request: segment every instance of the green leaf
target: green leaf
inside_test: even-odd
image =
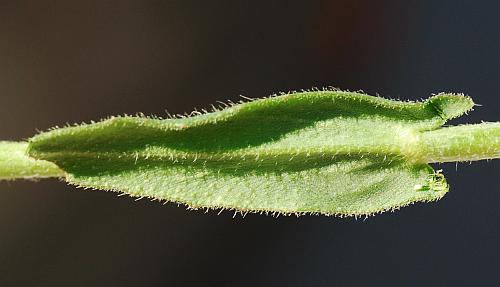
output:
[[[469,111],[474,105],[471,99],[462,95],[440,94],[420,103],[395,101],[356,93],[337,91],[316,91],[291,94],[256,100],[232,106],[222,110],[185,118],[162,119],[139,117],[114,117],[98,123],[56,129],[36,136],[30,140],[28,152],[31,157],[52,162],[65,171],[67,182],[82,187],[117,191],[135,196],[184,203],[193,208],[222,208],[242,211],[271,212],[290,214],[301,213],[315,213],[339,215],[365,215],[398,208],[419,201],[433,201],[442,197],[449,189],[444,177],[429,166],[427,153],[432,152],[432,147],[422,145],[421,137],[427,132],[438,129],[448,120]]]

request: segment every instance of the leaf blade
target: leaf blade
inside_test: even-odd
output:
[[[277,168],[271,172],[267,171],[258,173],[253,169],[236,169],[219,166],[215,168],[205,165],[167,164],[136,163],[136,168],[129,169],[114,173],[107,172],[91,174],[70,173],[68,181],[79,186],[123,192],[133,196],[151,198],[182,203],[194,208],[215,208],[234,209],[244,212],[251,211],[255,212],[268,211],[288,214],[317,213],[329,215],[366,215],[394,209],[419,201],[432,201],[440,199],[449,189],[444,179],[434,177],[434,171],[427,165],[412,166],[402,162],[380,164],[380,160],[364,159],[339,161],[319,167],[290,171]]]
[[[407,103],[383,99],[361,94],[336,91],[302,93],[259,100],[235,106],[222,111],[189,118],[163,120],[133,117],[113,118],[99,123],[55,130],[36,136],[30,140],[29,153],[33,157],[54,162],[68,173],[67,181],[79,186],[126,192],[132,196],[149,197],[185,203],[193,207],[231,208],[246,211],[271,211],[287,213],[315,213],[345,215],[357,215],[370,214],[401,207],[414,202],[438,200],[449,190],[443,176],[439,176],[426,164],[412,160],[418,149],[419,131],[438,129],[451,116],[455,117],[471,109],[473,103],[469,98],[455,95],[439,95],[420,103]]]

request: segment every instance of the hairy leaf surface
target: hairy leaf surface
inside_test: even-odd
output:
[[[419,103],[394,101],[357,93],[334,91],[314,91],[278,96],[235,105],[219,111],[185,118],[159,119],[140,117],[114,117],[98,123],[62,128],[39,134],[30,140],[28,153],[32,157],[52,162],[66,172],[68,182],[83,187],[117,191],[140,197],[148,197],[184,203],[192,207],[226,208],[244,211],[264,211],[286,213],[315,213],[345,215],[364,215],[393,209],[418,201],[432,201],[440,198],[449,190],[446,181],[427,164],[421,148],[421,134],[439,128],[449,119],[458,116],[471,109],[473,104],[470,98],[459,95],[441,94]]]

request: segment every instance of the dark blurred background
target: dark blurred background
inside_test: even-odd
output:
[[[394,98],[418,100],[442,91],[465,92],[482,105],[468,117],[452,123],[500,121],[500,100],[498,96],[500,73],[500,3],[493,1],[183,1],[0,1],[0,138],[6,140],[27,139],[36,132],[58,125],[99,119],[109,115],[140,112],[164,116],[166,111],[180,113],[206,107],[218,100],[240,100],[239,96],[260,97],[285,91],[331,86]],[[397,286],[500,286],[500,196],[497,161],[441,165],[453,190],[438,203],[418,204],[397,211],[359,220],[314,216],[276,218],[256,215],[235,216],[230,212],[187,211],[185,207],[118,196],[114,193],[81,191],[56,180],[0,182],[0,286]]]

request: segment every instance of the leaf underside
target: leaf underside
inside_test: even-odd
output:
[[[162,119],[139,117],[116,117],[97,123],[57,129],[37,135],[30,140],[28,151],[30,156],[55,163],[67,173],[66,179],[69,183],[84,187],[122,192],[134,196],[184,203],[193,208],[218,208],[260,212],[274,212],[287,214],[316,213],[338,215],[365,215],[395,209],[415,202],[438,200],[449,190],[445,178],[419,159],[417,149],[419,132],[439,128],[450,118],[456,117],[471,109],[473,104],[469,98],[459,95],[441,94],[419,103],[394,101],[357,93],[337,91],[317,91],[292,94],[251,101],[214,112],[186,118]]]

